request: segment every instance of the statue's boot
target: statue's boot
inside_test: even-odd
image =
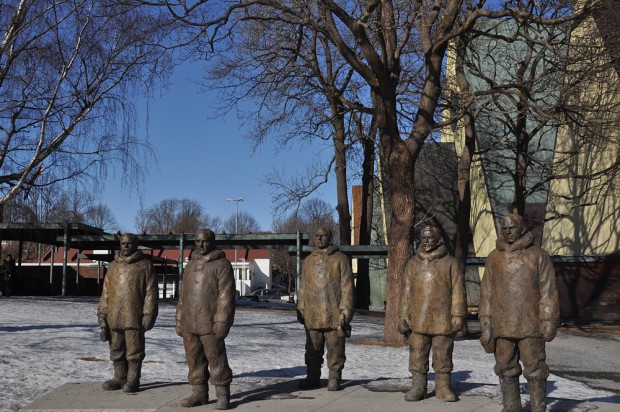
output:
[[[436,397],[440,399],[445,402],[455,402],[457,399],[456,395],[452,392],[451,387],[451,373],[435,373],[435,385]]]
[[[530,398],[531,412],[546,412],[546,379],[534,379],[532,380],[528,380],[528,385],[530,393]]]
[[[217,397],[215,408],[218,410],[227,410],[231,408],[230,399],[230,385],[223,386],[215,386],[216,392],[216,399]]]
[[[427,373],[421,374],[423,373],[412,372],[412,386],[410,390],[406,392],[404,397],[406,401],[419,401],[425,398],[427,393]]]
[[[182,400],[181,402],[181,406],[186,407],[193,407],[197,406],[206,405],[209,399],[208,391],[208,387],[205,383],[204,385],[192,385],[192,393],[189,397]]]
[[[331,371],[330,369],[328,377],[328,385],[327,387],[328,391],[338,391],[342,388],[340,388],[341,380],[341,371]]]
[[[133,362],[133,361],[128,363],[127,381],[123,387],[123,391],[127,393],[133,393],[138,392],[140,384],[141,371],[141,367],[142,361]]]
[[[299,382],[298,387],[303,390],[315,389],[320,387],[320,381],[321,371],[320,366],[307,366],[307,376]]]
[[[521,400],[520,395],[519,384],[519,380],[518,376],[514,377],[500,377],[500,384],[502,395],[502,399],[503,407],[502,412],[518,412],[522,411]]]
[[[128,367],[126,362],[122,361],[113,361],[114,371],[114,376],[111,380],[105,381],[102,385],[102,389],[108,391],[117,390],[121,389],[127,380],[127,371]]]

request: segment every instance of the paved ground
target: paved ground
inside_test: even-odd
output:
[[[317,411],[376,411],[380,412],[421,411],[463,411],[498,412],[502,409],[499,398],[491,396],[461,396],[457,403],[442,403],[431,393],[429,398],[417,403],[404,402],[401,385],[394,385],[390,380],[369,382],[363,381],[344,381],[344,390],[337,392],[327,392],[325,379],[321,389],[309,391],[298,391],[296,380],[282,379],[265,386],[245,386],[233,383],[231,388],[233,411],[292,411],[296,412]],[[591,387],[610,391],[611,395],[583,401],[549,398],[549,411],[596,411],[603,412],[620,411],[620,337],[619,328],[591,326],[587,327],[562,327],[555,340],[547,345],[547,357],[549,366],[553,374],[585,383]],[[100,382],[66,383],[20,409],[25,412],[62,411],[189,411],[180,406],[180,400],[191,393],[191,387],[185,382],[144,382],[140,392],[136,394],[102,391]],[[465,393],[474,383],[460,382],[457,375],[453,387],[457,394]],[[471,335],[464,339],[477,339],[479,332],[479,323],[470,321]],[[208,405],[191,409],[191,411],[213,411],[215,407],[213,399]],[[522,387],[524,411],[529,411],[529,394]],[[211,400],[216,397],[211,387]]]
[[[267,387],[253,388],[244,388],[233,384],[231,389],[233,411],[292,411],[299,412],[322,411],[346,411],[409,412],[413,410],[422,412],[459,411],[498,412],[502,409],[499,400],[482,396],[462,396],[456,403],[443,403],[433,396],[420,402],[412,403],[404,401],[401,391],[390,392],[389,387],[371,390],[361,382],[345,382],[344,390],[337,392],[328,392],[325,387],[310,391],[298,391],[296,381],[287,381]],[[169,382],[157,382],[143,385],[143,389],[138,394],[125,394],[121,392],[106,392],[100,389],[100,383],[84,383],[66,384],[22,408],[21,412],[66,411],[148,411],[177,412],[190,410],[180,406],[181,399],[191,393],[191,387],[185,383]],[[616,412],[620,409],[620,399],[605,399],[581,402],[563,402],[550,398],[550,411],[579,411]],[[207,405],[190,409],[192,411],[215,411],[214,400]],[[527,396],[522,396],[524,407],[528,410]],[[212,387],[210,398],[216,397]]]

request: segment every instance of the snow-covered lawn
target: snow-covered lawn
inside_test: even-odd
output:
[[[112,366],[109,360],[107,343],[100,342],[96,316],[97,300],[93,298],[61,298],[15,297],[0,299],[0,410],[15,410],[50,390],[68,382],[102,381],[111,378]],[[263,387],[279,381],[305,376],[303,327],[297,323],[294,311],[265,309],[256,307],[240,307],[237,311],[234,325],[226,342],[235,384],[250,387]],[[383,333],[383,319],[357,316],[354,320],[352,341],[347,344],[347,360],[343,376],[343,380],[355,380],[377,390],[406,390],[410,383],[410,374],[407,369],[409,353],[406,349],[359,343],[369,340],[380,340]],[[174,323],[175,305],[161,302],[158,318],[154,329],[146,334],[146,357],[142,373],[142,382],[163,381],[186,382],[187,367],[181,338],[175,334]],[[478,340],[457,340],[454,351],[454,379],[461,395],[473,394],[498,397],[497,378],[493,372],[493,357],[484,353]],[[583,384],[551,375],[550,405],[556,399],[583,400],[609,397],[611,393],[591,389]]]

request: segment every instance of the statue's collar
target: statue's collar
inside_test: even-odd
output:
[[[216,248],[209,252],[205,255],[200,255],[202,254],[198,253],[193,254],[192,259],[195,259],[204,263],[205,263],[220,259],[225,257],[225,252],[224,252],[220,249]]]
[[[312,254],[317,255],[322,254],[331,255],[338,251],[339,250],[338,246],[334,245],[330,245],[324,249],[316,248],[312,251]]]
[[[142,259],[145,257],[142,251],[138,250],[132,254],[128,256],[121,256],[118,252],[115,256],[115,261],[121,263],[126,263],[130,264]]]
[[[445,245],[440,245],[435,249],[428,253],[423,250],[421,246],[418,248],[416,256],[421,260],[425,260],[430,261],[435,259],[439,259],[447,255],[447,249]]]
[[[534,242],[534,236],[531,232],[527,232],[522,235],[519,239],[512,244],[507,243],[504,239],[497,239],[496,244],[497,250],[507,252],[511,252],[517,250],[521,250],[531,246]]]

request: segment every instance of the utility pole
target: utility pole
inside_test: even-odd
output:
[[[235,227],[235,235],[238,235],[239,231],[238,229],[239,207],[239,202],[243,202],[245,200],[244,199],[240,197],[235,199],[233,198],[227,198],[227,201],[236,203]],[[234,251],[234,259],[235,277],[236,281],[238,279],[237,270],[238,270],[237,261],[237,249],[235,246]]]

